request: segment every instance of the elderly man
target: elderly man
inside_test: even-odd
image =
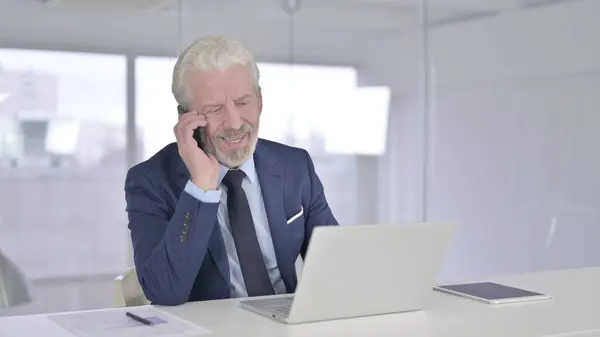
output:
[[[253,57],[240,43],[224,37],[210,36],[196,41],[181,54],[174,68],[172,90],[179,107],[179,120],[174,129],[177,142],[168,145],[148,160],[129,169],[125,185],[127,208],[137,274],[144,293],[153,304],[176,305],[191,301],[257,296],[295,292],[296,284],[295,262],[300,253],[304,257],[314,226],[338,225],[325,198],[322,184],[317,176],[310,155],[304,150],[257,138],[262,107],[262,99],[258,69]]]

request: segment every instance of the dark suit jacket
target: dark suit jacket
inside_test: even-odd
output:
[[[178,153],[177,143],[171,143],[148,160],[131,168],[127,174],[125,186],[127,208],[137,274],[145,295],[153,304],[166,305],[176,305],[191,301],[222,299],[230,297],[229,268],[226,252],[217,219],[218,203],[202,203],[183,190],[191,176]],[[337,225],[325,197],[322,185],[316,174],[309,154],[304,150],[260,139],[254,155],[255,165],[261,188],[279,269],[287,291],[293,293],[296,287],[295,262],[300,253],[304,256],[314,227],[322,225]],[[299,212],[302,206],[304,214],[289,225],[287,220]]]

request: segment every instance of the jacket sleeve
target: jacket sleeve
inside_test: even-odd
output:
[[[185,191],[183,191],[170,218],[166,199],[162,193],[139,167],[133,167],[127,174],[125,185],[126,204],[133,248],[135,266],[139,281],[146,297],[151,303],[161,305],[177,305],[187,302],[196,278],[207,252],[208,243],[216,222],[218,202],[202,202]]]
[[[315,170],[313,162],[308,152],[304,151],[308,168],[308,175],[310,182],[310,200],[308,208],[305,230],[305,239],[301,251],[301,255],[304,259],[313,230],[316,226],[335,226],[339,225],[330,208],[326,199],[323,186]]]

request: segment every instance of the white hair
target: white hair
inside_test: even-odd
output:
[[[205,36],[195,41],[185,49],[178,59],[173,71],[172,92],[178,104],[188,108],[190,94],[186,77],[188,72],[194,70],[198,71],[225,70],[235,65],[244,65],[249,67],[256,90],[258,90],[260,74],[253,55],[240,43],[230,38],[223,36]]]

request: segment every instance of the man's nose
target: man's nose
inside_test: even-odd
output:
[[[233,102],[228,102],[225,106],[225,114],[226,112],[225,120],[226,124],[225,122],[227,128],[235,129],[236,130],[242,127],[243,123],[239,112],[237,108]]]

